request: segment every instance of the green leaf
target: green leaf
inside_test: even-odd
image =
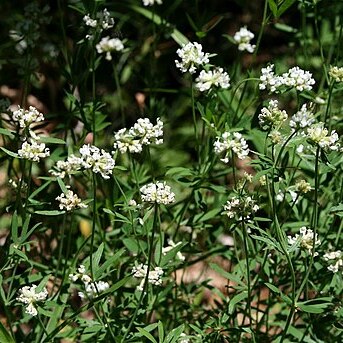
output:
[[[225,278],[234,282],[240,285],[241,286],[245,287],[245,285],[239,278],[239,277],[222,269],[221,267],[214,263],[211,263],[209,264],[211,268]]]
[[[205,213],[201,213],[195,216],[194,219],[194,223],[201,223],[206,221],[215,217],[220,213],[222,212],[222,210],[221,208],[218,208],[211,210],[208,212],[204,214]]]
[[[31,194],[29,197],[30,200],[34,199],[35,196],[41,192],[52,183],[52,181],[50,178],[47,182],[42,185],[32,193]]]
[[[160,25],[162,24],[167,25],[171,28],[173,27],[172,25],[164,20],[162,21],[161,17],[159,16],[155,13],[151,11],[141,7],[134,5],[129,4],[128,7],[140,14],[144,16],[155,23],[155,24]],[[182,46],[188,43],[189,41],[186,36],[185,36],[179,31],[175,28],[173,28],[171,32],[171,36],[174,40],[177,43],[181,46]]]
[[[293,304],[292,303],[291,299],[287,296],[282,293],[277,287],[269,283],[265,283],[266,286],[274,292],[278,294],[279,294],[283,301],[289,305]]]
[[[277,16],[278,10],[277,5],[274,0],[268,0],[268,4],[271,11],[272,12],[274,17],[276,18]]]
[[[4,152],[10,156],[15,158],[19,158],[18,154],[11,151],[3,147],[0,147],[0,149],[4,151]]]
[[[246,291],[244,291],[236,295],[231,299],[230,298],[229,305],[229,313],[232,314],[237,304],[248,296],[248,292]]]
[[[137,329],[140,333],[143,337],[144,336],[150,340],[150,342],[157,343],[157,342],[153,336],[147,331],[142,328],[137,328]]]
[[[11,236],[14,243],[17,244],[18,242],[18,220],[17,211],[15,211],[12,217],[11,230]]]
[[[3,343],[15,343],[15,342],[13,338],[0,321],[0,342]]]
[[[158,324],[158,329],[159,339],[159,343],[162,343],[164,340],[164,330],[163,325],[161,321],[159,321]]]
[[[115,265],[115,264],[119,259],[126,249],[122,248],[113,255],[114,256],[107,257],[106,261],[101,265],[96,273],[94,273],[94,276],[96,279],[103,275],[103,274],[106,270],[108,268]]]
[[[0,129],[0,134],[8,136],[12,139],[15,137],[13,133],[15,132],[12,131],[7,129],[1,128]]]
[[[40,211],[35,211],[34,213],[39,215],[52,216],[56,216],[60,215],[65,214],[65,211],[53,210],[44,210]]]
[[[343,216],[343,205],[342,203],[337,206],[331,207],[330,209],[330,213],[338,216],[341,217]]]
[[[63,144],[63,145],[67,143],[64,140],[57,138],[45,136],[39,136],[39,140],[44,143],[49,144]]]
[[[169,332],[164,342],[165,343],[175,343],[179,338],[183,332],[184,330],[184,326],[183,324]]]
[[[93,253],[92,258],[93,269],[93,273],[97,273],[98,267],[99,269],[99,265],[104,249],[104,243],[101,243],[96,252]]]
[[[295,0],[284,0],[284,1],[277,11],[277,17],[279,17],[289,8],[297,1]]]
[[[61,178],[59,177],[57,177],[57,181],[62,191],[62,192],[66,194],[68,191],[68,190],[65,184]]]

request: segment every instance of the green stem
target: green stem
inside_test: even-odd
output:
[[[257,41],[255,49],[253,56],[253,64],[256,60],[256,57],[259,49],[263,34],[265,26],[267,25],[268,21],[269,18],[267,18],[268,0],[265,0],[263,14],[262,22]]]
[[[96,182],[96,178],[95,173],[92,173],[93,194],[93,209],[92,228],[91,238],[90,257],[90,271],[92,280],[94,281],[93,259],[94,243],[96,227],[97,209],[97,205]]]
[[[320,147],[318,146],[316,151],[315,164],[315,179],[314,200],[314,204],[313,213],[311,221],[311,227],[313,231],[313,240],[312,244],[313,244],[311,253],[310,262],[307,271],[303,280],[300,287],[299,288],[296,297],[296,301],[298,301],[299,297],[300,297],[303,290],[308,281],[309,276],[314,262],[315,250],[315,245],[317,232],[318,210],[318,201],[319,179],[319,161]]]
[[[116,66],[113,62],[112,67],[113,65],[113,71],[116,87],[118,95],[118,102],[120,110],[122,126],[125,126],[125,117],[123,104],[122,99],[122,91],[119,78],[118,71]]]
[[[131,331],[132,326],[136,318],[137,318],[138,312],[142,304],[145,293],[145,291],[148,285],[148,279],[150,270],[153,251],[153,249],[154,237],[157,224],[158,210],[158,205],[159,204],[155,203],[154,208],[154,217],[153,222],[152,233],[149,246],[148,265],[147,271],[142,291],[137,305],[128,327],[121,341],[123,343],[127,343],[126,338]]]
[[[244,224],[244,217],[243,217],[241,222],[243,235],[243,239],[245,256],[246,267],[247,279],[248,297],[247,301],[248,305],[249,321],[249,324],[253,340],[255,343],[255,339],[253,331],[252,314],[251,311],[251,284],[250,275],[249,256],[247,240],[247,232],[246,228]]]

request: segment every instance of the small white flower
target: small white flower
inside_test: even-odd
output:
[[[59,196],[55,198],[60,202],[59,207],[61,210],[66,209],[67,211],[71,211],[78,208],[87,208],[88,206],[82,202],[80,198],[70,190],[67,190],[67,193],[63,193]]]
[[[281,126],[287,119],[288,117],[286,111],[284,110],[279,109],[277,100],[271,100],[268,104],[268,106],[261,109],[261,112],[258,117],[260,126],[265,130],[269,129],[273,127],[277,128]]]
[[[248,51],[249,53],[253,53],[256,47],[256,46],[251,44],[250,41],[254,38],[254,34],[245,27],[241,27],[239,31],[235,33],[234,37],[233,37],[236,42],[238,45],[238,49],[241,51]]]
[[[288,242],[290,246],[297,245],[306,250],[310,253],[312,251],[313,247],[313,243],[315,243],[315,247],[316,246],[321,244],[321,242],[318,238],[318,234],[316,234],[315,239],[314,241],[314,234],[312,230],[305,227],[301,227],[299,230],[301,234],[297,234],[293,237],[291,236],[287,236],[288,240]],[[315,256],[317,255],[316,253]]]
[[[83,18],[85,25],[90,27],[94,29],[95,28],[99,27],[100,31],[108,29],[113,27],[114,25],[114,20],[110,15],[110,14],[106,8],[101,12],[96,13],[96,19],[90,18],[90,14],[86,14]]]
[[[296,88],[298,91],[311,90],[313,85],[315,84],[315,80],[312,78],[312,74],[308,71],[303,70],[297,66],[292,68],[287,72],[282,75],[283,79],[283,84],[287,86]]]
[[[175,59],[176,67],[180,69],[183,73],[188,72],[192,74],[196,72],[197,68],[198,67],[205,64],[209,62],[209,54],[202,51],[202,45],[196,42],[189,42],[180,49],[177,50],[177,55],[181,58],[181,62],[176,60]]]
[[[18,155],[22,158],[37,162],[39,162],[41,158],[49,157],[50,153],[49,148],[46,148],[45,144],[43,143],[39,143],[34,140],[32,138],[30,142],[26,141],[22,143],[21,149],[18,150]]]
[[[213,70],[207,71],[203,70],[201,71],[199,77],[194,81],[196,81],[196,85],[195,85],[197,89],[202,92],[210,90],[213,86],[220,88],[225,89],[229,88],[230,84],[230,79],[229,75],[225,72],[224,73],[223,68],[216,68]]]
[[[290,69],[285,73],[281,74],[283,76],[275,75],[274,70],[274,65],[272,64],[263,69],[262,67],[259,87],[261,91],[267,89],[271,92],[277,92],[280,87],[284,86],[294,88],[298,90],[298,91],[311,90],[313,85],[315,84],[315,80],[312,78],[312,74],[308,71],[303,70],[297,66]]]
[[[234,196],[229,199],[224,206],[224,210],[226,214],[229,218],[234,218],[235,216],[239,216],[240,218],[245,217],[243,218],[249,219],[251,214],[255,213],[259,210],[259,206],[257,205],[255,200],[250,196],[246,196],[241,198]]]
[[[19,123],[20,128],[24,129],[26,128],[30,128],[31,124],[38,123],[44,121],[44,115],[38,111],[35,107],[31,106],[30,105],[29,110],[25,110],[19,106],[18,105],[18,109],[14,111],[12,111],[12,118],[15,122]]]
[[[318,123],[313,125],[307,129],[307,136],[311,142],[319,145],[322,149],[327,150],[331,150],[335,151],[339,150],[340,145],[338,142],[339,138],[338,135],[335,130],[332,131],[330,135],[329,134],[329,130],[324,127],[324,123],[320,122]]]
[[[307,107],[307,104],[304,104],[299,111],[294,114],[291,119],[289,124],[293,131],[299,129],[303,129],[312,125],[315,121],[314,116],[310,108]],[[310,104],[309,107],[311,106]]]
[[[326,253],[325,253],[323,257],[325,261],[327,261],[329,265],[327,267],[328,270],[334,273],[338,273],[340,270],[343,271],[343,254],[339,249],[338,251],[334,251]]]
[[[137,205],[137,203],[134,199],[130,199],[132,200],[129,200],[128,205],[134,207],[138,206]]]
[[[175,200],[175,195],[171,190],[170,186],[169,186],[164,182],[157,182],[155,183],[150,183],[140,188],[141,196],[143,202],[155,203],[155,202],[159,204],[165,204],[165,205],[173,203]]]
[[[139,264],[138,266],[133,267],[132,272],[134,277],[137,278],[142,278],[140,285],[137,288],[138,290],[143,291],[145,279],[147,275],[148,271],[148,265]],[[162,285],[162,277],[164,273],[162,268],[156,266],[153,270],[149,270],[148,281],[150,283],[154,285]]]
[[[295,188],[296,192],[300,193],[304,193],[304,194],[312,190],[310,183],[309,183],[302,179],[295,184]]]
[[[120,51],[124,50],[124,46],[121,40],[117,38],[111,38],[107,36],[107,37],[102,38],[101,40],[96,46],[97,51],[99,54],[106,53],[106,60],[112,60],[111,52]]]
[[[67,175],[69,176],[82,168],[82,158],[74,156],[73,154],[69,156],[68,157],[66,161],[57,161],[56,167],[58,171],[54,170],[51,170],[50,173],[55,176],[62,178],[62,179]]]
[[[343,67],[331,66],[329,71],[329,75],[336,81],[334,82],[343,82]]]
[[[82,292],[78,292],[78,294],[81,299],[85,299],[86,297],[86,295],[86,293],[88,298],[93,298],[93,297],[98,295],[103,292],[109,288],[109,282],[99,281],[97,282],[91,282],[89,283],[85,282],[85,292],[87,293]]]
[[[142,0],[144,6],[153,6],[155,4],[161,5],[162,4],[162,0]]]
[[[190,340],[185,333],[181,333],[178,343],[190,343]]]
[[[86,26],[88,26],[94,28],[97,26],[97,20],[91,18],[89,14],[86,14],[83,18],[83,20]]]
[[[276,130],[272,130],[268,135],[268,136],[271,140],[272,143],[276,145],[277,144],[279,144],[283,142],[284,141],[283,136],[280,131]]]
[[[162,254],[165,255],[174,248],[183,243],[179,242],[176,244],[172,241],[174,240],[169,239],[168,242],[168,246],[162,248]],[[184,261],[185,259],[185,258],[179,250],[176,255],[176,256],[180,261]]]
[[[104,179],[109,179],[115,165],[115,162],[109,153],[92,145],[83,145],[79,151],[81,155],[82,161],[82,166],[86,169],[91,169],[95,173],[100,173]]]
[[[33,285],[30,287],[31,286],[26,286],[22,287],[19,291],[20,295],[16,298],[18,301],[23,303],[27,305],[25,311],[28,314],[32,316],[36,316],[38,313],[36,306],[36,303],[39,302],[46,300],[48,293],[45,287],[41,292],[36,292],[37,285]]]
[[[141,118],[128,130],[124,128],[114,133],[115,142],[114,145],[114,149],[118,149],[122,154],[128,151],[131,153],[138,153],[142,152],[143,146],[146,145],[154,144],[158,145],[163,143],[163,123],[158,117],[155,125],[153,125],[148,118]]]
[[[232,133],[232,136],[230,132],[225,132],[219,137],[217,139],[214,143],[214,153],[219,154],[225,153],[224,159],[220,159],[225,163],[228,163],[230,158],[230,152],[232,151],[236,154],[239,159],[245,159],[249,153],[249,149],[246,141],[240,133],[236,132]]]

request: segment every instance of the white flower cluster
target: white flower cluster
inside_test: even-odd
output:
[[[29,110],[25,110],[19,106],[18,105],[18,109],[14,111],[12,111],[12,118],[15,122],[19,123],[20,128],[25,129],[30,129],[31,124],[38,123],[44,121],[44,115],[38,111],[35,107],[31,106],[30,105]]]
[[[214,150],[216,154],[220,154],[225,152],[225,157],[220,160],[225,163],[229,163],[229,157],[231,150],[236,154],[239,159],[245,159],[249,153],[249,149],[246,141],[240,133],[236,132],[232,133],[232,136],[230,132],[225,132],[219,137],[217,139],[214,143]]]
[[[36,292],[37,285],[33,285],[30,287],[31,286],[26,286],[22,287],[19,291],[20,295],[16,298],[16,300],[24,304],[26,304],[26,307],[25,312],[30,315],[35,317],[38,313],[36,306],[36,303],[42,301],[46,300],[48,293],[45,287],[41,292]]]
[[[171,239],[169,239],[168,242],[168,246],[162,248],[162,254],[165,255],[170,251],[179,245],[183,243],[179,242],[177,244]],[[176,256],[180,261],[184,261],[185,259],[185,257],[179,250],[176,255]]]
[[[265,130],[275,127],[276,128],[280,127],[283,123],[287,120],[288,116],[285,110],[283,110],[279,109],[277,100],[271,100],[268,104],[268,106],[261,109],[261,112],[258,117],[260,126]]]
[[[142,0],[144,6],[153,6],[155,4],[161,5],[162,4],[162,0]]]
[[[240,218],[249,219],[251,214],[255,213],[259,210],[259,206],[257,205],[255,200],[250,196],[246,196],[241,198],[234,196],[228,200],[224,206],[224,208],[226,215],[230,218],[234,218],[237,214]]]
[[[12,111],[12,119],[19,124],[19,127],[24,130],[24,134],[28,137],[24,137],[24,141],[21,147],[18,151],[19,157],[30,160],[35,162],[39,162],[41,158],[44,158],[50,155],[49,147],[47,149],[44,143],[39,143],[39,136],[36,135],[32,129],[31,125],[44,121],[44,115],[38,111],[35,107],[31,106],[30,105],[29,110],[24,110],[18,106],[18,110]]]
[[[234,37],[233,37],[236,42],[238,45],[238,50],[243,51],[248,51],[249,53],[253,53],[257,45],[253,45],[249,42],[254,38],[254,34],[245,27],[241,27],[240,30],[235,33]]]
[[[328,129],[324,127],[324,123],[320,122],[316,124],[315,124],[308,128],[307,129],[307,134],[306,134],[310,141],[312,143],[316,144],[321,148],[325,150],[331,150],[335,151],[339,150],[340,146],[338,142],[339,138],[338,135],[334,129],[329,136],[329,130]]]
[[[52,170],[51,173],[55,176],[61,177],[62,178],[83,168],[86,169],[91,169],[95,173],[100,173],[104,179],[109,179],[115,165],[115,161],[114,160],[109,153],[104,150],[92,145],[88,145],[84,144],[79,150],[81,157],[77,157],[74,155],[69,156],[66,161],[58,161],[56,165],[57,170]]]
[[[330,271],[334,273],[336,273],[341,270],[343,271],[343,255],[342,251],[338,250],[339,251],[336,251],[325,253],[323,257],[325,261],[327,261],[329,264],[330,265],[326,268]]]
[[[87,208],[88,206],[82,202],[80,198],[70,190],[67,190],[67,193],[63,193],[59,196],[55,198],[60,202],[59,207],[61,210],[66,209],[67,211],[71,211],[78,208]]]
[[[90,14],[86,14],[83,18],[85,25],[91,27],[91,28],[95,28],[99,25],[101,31],[104,30],[111,28],[114,26],[114,20],[110,15],[110,14],[106,8],[101,12],[96,13],[96,19],[90,18]]]
[[[24,141],[21,147],[18,151],[18,155],[22,158],[30,160],[35,162],[39,162],[41,158],[49,157],[50,153],[49,148],[46,148],[45,144],[32,139],[31,138],[29,143],[29,141]]]
[[[88,26],[94,28],[97,26],[97,21],[96,19],[92,19],[89,14],[86,14],[83,18],[83,20],[86,26]]]
[[[50,171],[53,176],[59,177],[63,179],[66,175],[70,175],[74,173],[82,168],[82,158],[74,156],[73,154],[69,156],[68,157],[66,161],[57,161],[56,167],[58,171],[50,170],[52,171]]]
[[[166,205],[175,202],[175,195],[171,190],[170,186],[169,186],[164,182],[158,182],[154,183],[150,183],[146,185],[145,185],[140,188],[141,198],[143,202],[155,203],[162,204]]]
[[[190,340],[185,333],[181,333],[178,343],[190,343]]]
[[[103,37],[99,43],[96,46],[97,51],[99,54],[106,53],[106,55],[105,59],[109,61],[113,59],[112,58],[111,52],[120,51],[124,50],[124,46],[122,42],[119,38],[110,38],[108,35],[107,37]]]
[[[109,153],[102,149],[101,150],[95,146],[91,145],[84,145],[79,149],[82,159],[82,166],[86,169],[91,169],[95,173],[100,173],[104,179],[109,179],[115,165],[115,162]]]
[[[83,292],[78,292],[78,296],[82,299],[91,298],[98,295],[103,292],[109,288],[109,282],[99,281],[97,282],[85,283],[85,293]]]
[[[86,269],[84,265],[80,265],[77,269],[77,273],[75,274],[69,274],[69,279],[74,282],[75,282],[80,279],[82,282],[86,283],[90,283],[92,280],[90,276],[86,273]]]
[[[77,270],[77,274],[69,274],[69,279],[73,282],[77,282],[75,281],[80,280],[83,282],[85,289],[85,293],[83,292],[78,292],[79,297],[82,299],[88,298],[92,298],[97,295],[101,293],[109,288],[109,284],[108,283],[103,281],[93,282],[91,278],[86,272],[85,266],[84,265],[80,265]]]
[[[284,86],[294,88],[300,92],[306,90],[311,90],[313,85],[315,84],[315,80],[312,78],[312,74],[308,71],[303,70],[297,66],[290,69],[285,73],[281,75],[275,75],[274,70],[274,65],[272,64],[264,68],[262,68],[261,72],[259,88],[261,90],[267,89],[271,92],[277,92],[280,87]]]
[[[143,278],[140,284],[137,288],[138,290],[143,291],[144,287],[145,279],[147,275],[148,271],[148,265],[139,264],[138,266],[133,267],[132,272],[134,277],[137,278]],[[159,267],[155,267],[154,270],[149,270],[148,278],[148,282],[151,284],[160,286],[162,283],[163,269]]]
[[[312,125],[315,121],[314,116],[310,108],[311,104],[310,105],[304,104],[299,111],[298,111],[292,116],[290,121],[289,124],[293,131],[299,129],[303,129]]]
[[[343,67],[331,66],[329,71],[329,75],[336,81],[334,82],[343,82]]]
[[[297,193],[301,193],[304,194],[310,192],[312,188],[310,184],[303,179],[296,182],[295,186],[295,190]]]
[[[180,49],[177,50],[177,54],[181,59],[181,61],[175,60],[176,67],[180,69],[183,73],[188,72],[192,74],[196,73],[197,67],[209,63],[209,54],[202,51],[202,45],[196,42],[189,42]]]
[[[314,232],[310,229],[305,228],[307,227],[301,227],[299,231],[300,233],[301,234],[297,234],[293,237],[291,236],[287,236],[289,245],[292,246],[301,246],[299,247],[306,250],[309,252],[311,252],[313,248],[313,244],[314,242],[315,246],[320,245],[321,242],[318,238],[318,234],[316,234],[315,239],[314,241]],[[315,253],[315,257],[319,254]]]
[[[140,153],[142,150],[144,145],[156,144],[158,145],[163,143],[163,123],[158,117],[157,120],[156,125],[153,125],[148,118],[141,118],[128,130],[124,128],[114,133],[115,142],[114,145],[114,149],[118,149],[121,153],[125,153],[127,150],[131,153]]]
[[[229,88],[230,84],[230,78],[226,71],[225,73],[222,68],[217,68],[208,71],[202,70],[200,73],[198,77],[195,81],[196,81],[196,85],[195,85],[198,90],[202,92],[207,91],[211,89],[211,87],[216,86],[214,87],[225,89]]]

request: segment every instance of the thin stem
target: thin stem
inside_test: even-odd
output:
[[[241,221],[243,236],[244,249],[245,255],[246,267],[247,279],[248,297],[247,301],[248,305],[249,320],[249,324],[252,334],[253,340],[255,343],[255,339],[254,337],[252,320],[251,305],[251,284],[250,275],[249,256],[247,240],[247,233],[246,228],[244,224],[244,216]]]
[[[122,99],[122,91],[121,87],[118,72],[117,67],[113,62],[112,67],[113,65],[113,71],[116,87],[118,95],[118,102],[120,110],[122,126],[125,126],[125,117],[123,104]]]
[[[155,233],[157,224],[158,212],[158,205],[159,204],[155,203],[154,208],[154,215],[152,231],[149,247],[148,264],[146,276],[144,282],[143,288],[137,305],[128,327],[121,341],[123,343],[127,342],[126,338],[131,331],[132,326],[137,317],[138,313],[139,310],[142,304],[145,293],[148,283],[148,279],[151,266],[152,257],[153,251],[153,246]]]
[[[256,45],[253,57],[253,62],[257,61],[256,60],[256,58],[260,45],[264,31],[264,29],[268,22],[269,17],[267,17],[268,1],[269,0],[265,0],[263,13],[263,17],[260,31],[258,36]]]
[[[93,209],[92,228],[91,238],[90,257],[90,271],[92,280],[94,280],[93,260],[94,242],[96,228],[97,208],[97,203],[96,198],[97,200],[96,189],[96,177],[94,173],[92,173],[93,193]]]
[[[314,204],[313,213],[311,221],[311,227],[313,231],[312,251],[311,252],[310,262],[307,271],[303,280],[298,290],[296,297],[296,301],[298,301],[299,297],[300,297],[303,290],[308,281],[309,275],[312,269],[312,268],[314,261],[316,240],[317,232],[318,210],[318,200],[319,178],[319,161],[320,147],[318,146],[316,151],[315,164],[315,181],[314,200]]]

